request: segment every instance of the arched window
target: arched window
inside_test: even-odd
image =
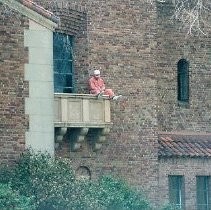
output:
[[[189,102],[189,63],[184,59],[180,59],[177,65],[178,89],[178,101],[185,102]]]

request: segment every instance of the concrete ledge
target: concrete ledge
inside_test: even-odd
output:
[[[111,123],[68,123],[58,122],[54,122],[54,127],[58,127],[71,128],[79,128],[83,127],[94,128],[100,128],[109,127],[114,124],[110,122]]]
[[[54,95],[55,97],[66,98],[77,98],[90,99],[94,99],[101,100],[99,99],[98,99],[96,95],[90,94],[80,94],[70,93],[72,94],[68,93],[55,93]],[[101,97],[103,98],[101,99],[105,99],[109,100],[109,97],[106,95],[105,95]]]

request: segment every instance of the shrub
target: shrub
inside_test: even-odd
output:
[[[53,159],[48,155],[40,153],[33,154],[29,152],[23,154],[14,170],[13,171],[13,175],[11,179],[11,185],[15,190],[20,189],[20,193],[27,196],[34,197],[35,204],[38,209],[65,209],[69,202],[69,197],[74,190],[74,175],[69,162],[65,159]]]
[[[12,189],[9,185],[5,184],[0,184],[0,209],[4,210],[9,209],[29,210],[33,210],[34,208],[32,205],[32,199],[25,196],[21,195],[16,191],[12,190]]]
[[[0,182],[7,183],[11,183],[12,190],[13,189],[20,192],[20,194],[26,197],[30,197],[35,209],[42,210],[121,210],[149,210],[150,206],[141,194],[132,189],[123,181],[115,179],[110,176],[102,177],[99,181],[77,180],[71,167],[69,160],[58,158],[53,159],[48,155],[40,153],[35,154],[28,151],[23,154],[15,167],[9,169],[5,167],[0,176]]]
[[[144,196],[127,185],[124,181],[116,179],[110,176],[105,176],[100,179],[98,183],[95,184],[96,189],[95,193],[93,197],[97,198],[97,199],[102,206],[107,207],[104,209],[115,210],[147,210],[151,209],[149,204],[144,197]]]

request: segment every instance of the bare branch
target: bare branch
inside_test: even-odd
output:
[[[199,34],[200,33],[204,35],[206,35],[208,30],[210,29],[209,19],[206,17],[208,17],[211,10],[211,5],[210,0],[175,0],[175,9],[174,14],[171,19],[174,20],[178,20],[183,23],[183,27],[187,29],[187,34],[191,35],[191,34],[195,33]]]

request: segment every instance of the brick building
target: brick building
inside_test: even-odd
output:
[[[103,1],[38,1],[34,3],[28,0],[12,1],[0,0],[1,30],[0,38],[1,42],[0,57],[1,66],[0,77],[1,84],[0,89],[1,98],[0,115],[1,120],[0,133],[0,142],[1,146],[0,155],[1,162],[14,161],[25,147],[31,147],[36,150],[47,151],[53,155],[69,157],[78,174],[95,178],[103,174],[110,173],[121,176],[137,188],[143,189],[147,196],[156,205],[160,205],[170,202],[182,208],[190,210],[211,208],[211,137],[211,107],[210,32],[206,37],[194,36],[185,38],[186,32],[179,28],[181,23],[169,21],[173,11],[173,2],[160,3],[155,1],[115,1],[111,0]],[[94,96],[88,94],[87,81],[93,67],[102,69],[102,73],[108,86],[112,88],[117,92],[124,95],[124,99],[118,102],[110,101],[106,98],[99,100]]]

